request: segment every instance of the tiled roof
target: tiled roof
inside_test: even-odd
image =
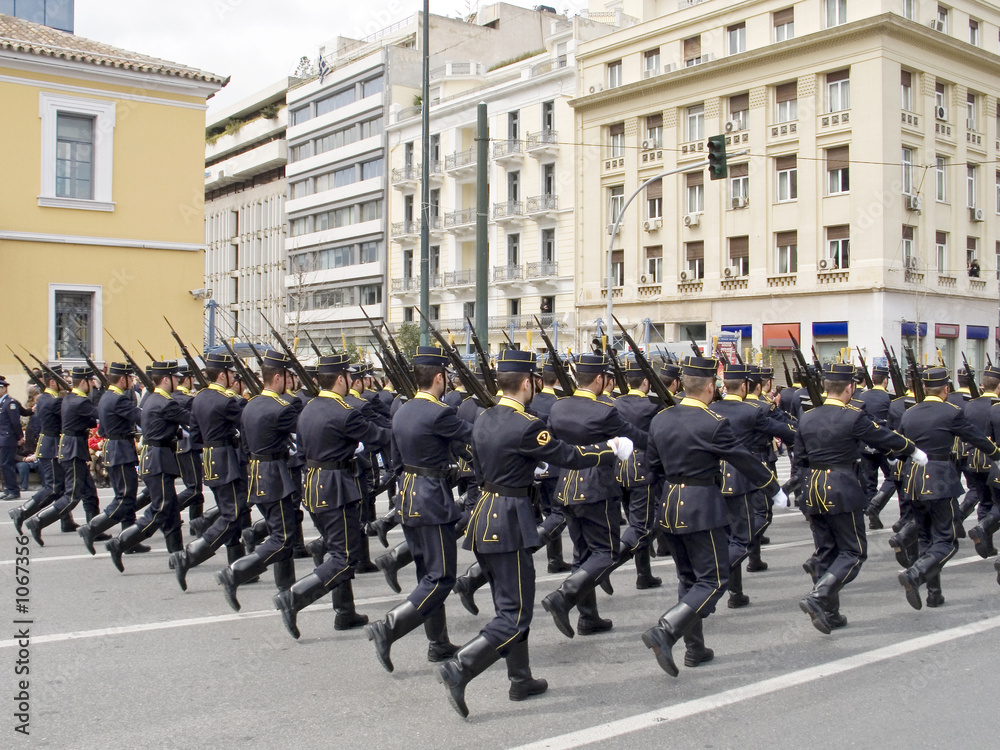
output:
[[[9,50],[127,70],[160,74],[224,85],[228,82],[227,78],[176,63],[121,49],[8,15],[0,14],[0,50]]]

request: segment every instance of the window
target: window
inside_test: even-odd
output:
[[[797,157],[795,154],[776,158],[777,201],[781,202],[787,201],[797,200]]]
[[[384,176],[384,163],[382,158],[379,158],[361,163],[361,179],[365,180],[378,178]]]
[[[380,284],[360,285],[359,292],[359,301],[361,305],[372,305],[381,304],[382,300],[382,288]]]
[[[404,206],[403,204],[404,212],[404,221],[411,222],[414,220],[414,196],[412,195],[404,195]]]
[[[41,191],[37,201],[39,206],[113,211],[112,189],[113,138],[115,122],[115,103],[59,95],[42,92],[39,96],[41,124]]]
[[[946,119],[947,107],[946,108],[947,96],[946,84],[940,82],[936,82],[935,87],[935,108],[938,110],[944,110],[946,116],[938,119]]]
[[[780,232],[776,233],[776,254],[775,269],[778,274],[786,274],[797,273],[797,231],[791,231],[789,232]]]
[[[938,273],[943,274],[947,273],[948,269],[948,253],[947,249],[948,245],[947,241],[948,237],[947,233],[938,231],[936,234],[936,251],[937,267]]]
[[[414,253],[413,249],[405,249],[402,255],[403,275],[404,279],[409,279],[413,277],[414,263]]]
[[[773,16],[774,34],[774,41],[777,42],[785,41],[794,37],[794,8],[790,7],[785,9],[774,12]]]
[[[546,101],[542,103],[541,120],[541,125],[543,132],[551,132],[555,130],[555,116],[554,101]]]
[[[341,187],[354,183],[356,176],[356,171],[353,165],[352,166],[335,170],[333,173],[333,187]]]
[[[355,101],[355,90],[353,86],[325,97],[316,101],[316,116],[320,116],[352,103]]]
[[[903,0],[903,16],[910,20],[916,20],[916,0]]]
[[[349,245],[323,250],[317,253],[316,262],[316,270],[322,270],[334,268],[339,268],[353,265],[353,246]]]
[[[507,172],[507,197],[508,201],[518,201],[520,198],[519,186],[520,178],[520,174],[518,170]]]
[[[439,218],[440,214],[440,196],[441,192],[440,189],[433,189],[429,191],[428,217],[432,220]]]
[[[609,222],[612,223],[616,221],[622,210],[624,202],[624,186],[620,185],[618,186],[613,186],[609,188],[609,199],[610,205]]]
[[[943,6],[938,6],[936,14],[937,30],[948,34],[948,22],[949,18],[948,9]]]
[[[380,199],[361,203],[360,206],[360,221],[374,221],[382,218],[382,213],[383,201]]]
[[[967,266],[978,259],[978,238],[974,237],[967,237],[967,243],[966,262]]]
[[[404,143],[404,168],[412,168],[414,164],[414,144],[413,140],[408,142]]]
[[[556,192],[556,175],[554,163],[542,164],[542,192],[544,196],[554,196]]]
[[[520,303],[520,299],[516,298],[508,299],[508,312],[509,316],[516,317],[520,315],[520,311],[521,307]]]
[[[911,71],[901,70],[901,108],[906,111],[913,111],[913,98],[912,75]]]
[[[904,147],[901,151],[902,189],[903,194],[908,195],[913,195],[913,148]]]
[[[729,97],[729,119],[737,123],[740,130],[744,130],[748,128],[749,124],[749,93],[745,93]]]
[[[978,131],[977,97],[976,94],[969,92],[967,95],[966,109],[967,125],[967,129],[971,131]]]
[[[651,219],[662,218],[662,196],[652,197],[647,197],[647,218]]]
[[[362,91],[361,95],[363,99],[380,93],[384,90],[384,79],[380,75],[379,77],[367,80],[361,84]]]
[[[935,163],[935,184],[936,202],[947,202],[947,157],[937,155]]]
[[[648,148],[658,148],[662,147],[663,140],[662,113],[655,115],[651,115],[646,118],[646,139]]]
[[[704,241],[685,242],[685,255],[687,264],[688,280],[700,279],[704,278]]]
[[[663,279],[662,264],[662,246],[659,245],[655,246],[649,246],[645,248],[645,283],[650,284],[655,284],[662,283]]]
[[[463,303],[463,318],[467,318],[475,322],[475,301],[471,302],[467,302]]]
[[[555,311],[556,298],[553,296],[542,296],[540,299],[539,312],[543,315],[552,315]]]
[[[82,352],[101,360],[101,336],[95,336],[95,331],[101,330],[101,286],[95,286],[50,284],[49,310],[51,346],[49,359],[59,359],[78,360],[82,358]]]
[[[624,250],[615,250],[611,252],[612,274],[612,286],[616,287],[620,287],[624,285]]]
[[[412,323],[414,319],[414,311],[412,307],[408,307],[403,309],[404,317],[404,322]]]
[[[507,266],[516,266],[520,265],[520,234],[507,234]]]
[[[379,242],[375,241],[360,242],[360,263],[373,263],[379,261]]]
[[[686,214],[701,213],[704,211],[704,173],[701,171],[696,172],[686,173],[686,193],[687,199],[686,204]]]
[[[609,155],[612,157],[620,157],[624,156],[624,123],[617,123],[609,126]]]
[[[826,26],[829,28],[841,25],[847,22],[847,0],[826,0]]]
[[[741,198],[748,202],[749,196],[749,188],[748,163],[742,163],[729,165],[730,189],[730,196],[733,202],[733,206],[736,207],[736,200]]]
[[[554,263],[556,259],[555,232],[555,228],[547,228],[542,230],[541,235],[541,259],[542,263],[549,264]]]
[[[849,249],[850,241],[849,237],[850,233],[850,229],[849,225],[834,226],[827,227],[827,235],[829,267],[833,269],[846,269],[850,267],[850,253]]]
[[[646,51],[643,56],[643,69],[647,77],[658,75],[660,71],[660,51],[658,48]]]
[[[849,70],[844,69],[827,75],[827,112],[836,112],[850,109],[850,91]]]
[[[729,54],[731,55],[741,53],[746,51],[746,22],[727,27],[727,38]]]
[[[826,165],[828,176],[828,195],[835,195],[849,192],[850,187],[849,180],[849,145],[827,149],[826,154]]]
[[[995,173],[996,185],[996,201],[995,210],[997,214],[1000,214],[1000,169]]]
[[[977,165],[967,164],[967,206],[970,208],[976,208],[977,186]]]
[[[687,108],[686,133],[686,141],[695,141],[704,138],[704,105],[700,104]]]
[[[701,35],[683,40],[683,54],[686,68],[695,65],[702,63],[701,41]]]
[[[797,82],[794,81],[789,83],[778,85],[775,90],[776,104],[776,122],[781,123],[789,122],[797,120]]]
[[[508,113],[507,122],[508,140],[514,141],[519,140],[519,110],[515,110]]]
[[[383,133],[383,121],[381,117],[379,117],[360,123],[360,138],[362,139],[379,136]]]
[[[620,60],[607,64],[607,75],[608,87],[611,88],[617,87],[622,85],[622,64]]]
[[[969,43],[975,46],[979,46],[980,42],[980,25],[978,21],[970,18],[969,25]]]
[[[305,197],[310,194],[308,190],[309,186],[309,180],[302,180],[290,184],[290,198],[294,200],[300,198]]]
[[[440,271],[440,258],[441,254],[439,245],[431,245],[428,250],[428,271],[431,279],[435,279],[438,275]]]
[[[311,110],[310,106],[305,106],[292,111],[291,114],[291,125],[293,126],[301,124],[307,121],[311,118]]]
[[[308,233],[308,217],[302,217],[300,218],[292,219],[290,222],[290,236],[295,237]]]
[[[730,237],[728,241],[729,249],[729,265],[737,269],[737,275],[741,276],[745,276],[749,274],[749,236]]]
[[[917,259],[915,253],[915,249],[914,240],[915,230],[913,226],[904,225],[902,228],[902,254],[904,269],[908,271],[917,268]]]

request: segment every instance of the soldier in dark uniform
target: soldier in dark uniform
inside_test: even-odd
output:
[[[154,392],[147,394],[142,403],[141,423],[143,442],[139,456],[139,475],[149,491],[151,501],[143,516],[105,545],[115,566],[120,572],[124,572],[122,557],[158,530],[162,531],[168,553],[179,552],[183,547],[180,514],[175,485],[179,472],[175,450],[179,430],[188,424],[189,415],[172,396],[176,380],[177,367],[175,362],[153,362],[151,369],[151,378],[155,386]]]
[[[455,523],[462,515],[454,501],[448,474],[448,466],[452,450],[462,451],[471,439],[472,426],[458,418],[456,411],[439,400],[445,392],[448,358],[440,348],[428,346],[418,348],[413,360],[415,381],[418,391],[414,399],[406,402],[397,410],[392,423],[392,451],[394,463],[401,469],[401,491],[397,506],[408,548],[414,559],[418,583],[405,602],[391,610],[384,619],[365,626],[365,633],[375,646],[377,659],[388,672],[394,671],[390,653],[392,644],[422,623],[429,641],[428,661],[442,662],[455,654],[457,648],[448,638],[444,603],[455,582],[457,571],[457,549]]]
[[[813,589],[800,603],[801,610],[809,615],[815,628],[826,635],[848,622],[839,611],[839,591],[857,576],[867,556],[867,542],[864,524],[864,510],[867,500],[855,470],[862,443],[897,456],[911,456],[912,462],[925,465],[927,458],[911,441],[877,423],[865,412],[850,403],[855,390],[853,365],[834,364],[824,373],[825,403],[805,413],[799,423],[795,446],[795,458],[806,478],[807,491],[803,511],[810,522],[816,549],[814,567],[816,578]]]
[[[380,478],[378,455],[383,445],[388,447],[389,439],[370,445],[363,442],[363,452],[357,456],[358,477],[362,494],[360,510],[360,522],[362,529],[377,519],[375,507],[375,494]],[[391,421],[381,415],[375,405],[376,401],[365,396],[369,393],[364,384],[369,377],[370,370],[368,365],[363,363],[348,368],[349,388],[344,398],[347,404],[360,412],[365,421],[385,429],[387,437],[391,428]],[[368,536],[362,533],[359,539],[359,551],[355,572],[361,574],[379,571],[371,560]]]
[[[859,468],[859,478],[866,496],[869,500],[869,504],[865,511],[870,529],[877,530],[883,528],[879,515],[895,490],[892,471],[885,454],[865,445],[862,450]],[[880,426],[888,426],[892,397],[887,391],[888,367],[877,365],[872,368],[871,376],[873,387],[857,393],[855,398],[863,403],[867,414]],[[878,481],[878,474],[881,469],[884,480],[880,488]]]
[[[601,633],[611,629],[613,621],[599,617],[595,587],[614,569],[620,550],[620,506],[621,488],[616,479],[613,467],[561,470],[557,498],[564,506],[570,535],[574,545],[573,571],[556,590],[542,599],[543,608],[551,614],[558,630],[571,639],[575,633],[569,619],[569,612],[574,606],[580,611],[577,627],[581,635]],[[578,388],[572,396],[561,399],[552,406],[549,419],[549,428],[553,436],[572,445],[586,445],[620,436],[630,437],[637,449],[645,449],[647,434],[623,420],[612,404],[602,401],[602,394],[612,377],[609,371],[609,361],[604,354],[588,354],[579,356],[576,367]]]
[[[19,535],[23,533],[21,528],[24,521],[41,511],[64,494],[64,483],[62,469],[57,459],[59,440],[61,429],[61,408],[62,398],[65,393],[55,378],[45,373],[43,377],[46,388],[40,395],[35,405],[35,414],[38,420],[39,437],[35,452],[42,484],[41,489],[22,506],[10,509],[8,513]],[[62,366],[58,364],[50,367],[57,375],[62,375]]]
[[[554,439],[543,421],[526,412],[535,391],[535,356],[529,352],[509,349],[502,352],[498,364],[498,384],[504,394],[497,405],[478,416],[473,432],[473,454],[477,475],[482,478],[481,492],[466,534],[465,548],[473,550],[489,581],[496,612],[495,617],[449,661],[438,667],[439,679],[448,689],[450,702],[463,717],[468,715],[464,692],[469,682],[500,658],[506,658],[510,682],[509,699],[517,701],[546,692],[547,682],[532,677],[528,652],[528,638],[534,602],[535,580],[532,551],[540,546],[532,504],[534,470],[540,462],[577,469],[612,464],[617,451],[622,458],[630,456],[631,442],[625,439],[584,446],[572,446]]]
[[[556,499],[556,490],[558,482],[558,470],[549,470],[536,477],[539,489],[539,508],[546,537],[547,571],[551,574],[568,572],[572,567],[563,560],[562,530],[565,526],[565,519],[561,505]],[[531,401],[531,411],[547,424],[552,406],[558,399],[555,388],[558,383],[558,378],[551,361],[546,361],[542,368],[542,388]]]
[[[270,536],[252,552],[237,560],[216,574],[216,579],[223,588],[226,599],[235,612],[240,610],[237,592],[238,586],[259,576],[273,564],[275,581],[278,591],[287,590],[294,582],[294,566],[293,553],[300,486],[296,484],[287,464],[289,446],[304,404],[300,398],[284,395],[295,380],[290,371],[291,362],[287,355],[270,349],[263,354],[262,381],[265,389],[247,403],[242,416],[242,430],[250,456],[248,471],[248,500],[258,506],[266,521]]]
[[[58,456],[66,485],[64,494],[36,516],[30,519],[24,524],[38,544],[44,546],[40,531],[57,520],[67,519],[72,521],[72,511],[81,501],[89,515],[99,512],[97,492],[90,470],[90,453],[87,441],[88,430],[97,425],[98,410],[90,398],[92,372],[87,366],[73,368],[71,372],[72,390],[61,399],[61,433]],[[73,523],[73,531],[77,528]]]
[[[954,504],[962,489],[959,472],[951,454],[956,437],[982,451],[989,461],[1000,459],[1000,449],[981,431],[969,423],[961,408],[946,401],[949,391],[947,369],[931,368],[923,373],[925,399],[907,410],[902,417],[900,431],[928,455],[929,461],[925,466],[915,461],[907,461],[903,469],[905,492],[912,503],[918,531],[918,559],[899,575],[898,580],[905,590],[907,602],[915,609],[921,609],[919,586],[925,582],[928,587],[927,606],[936,607],[944,603],[940,579],[941,568],[958,551],[957,528],[962,522],[955,512]]]
[[[361,556],[363,533],[360,519],[365,498],[359,460],[359,442],[367,449],[377,450],[390,441],[390,432],[374,424],[367,402],[357,398],[364,406],[364,410],[347,402],[350,361],[348,355],[338,354],[320,358],[318,376],[321,393],[305,406],[298,420],[297,434],[306,462],[304,504],[322,535],[327,556],[313,572],[274,597],[274,604],[282,614],[285,626],[294,638],[298,638],[297,613],[332,590],[336,631],[362,627],[369,618],[356,612],[351,581]]]
[[[720,462],[724,460],[771,497],[776,505],[787,506],[787,498],[771,472],[739,443],[728,421],[707,409],[714,397],[718,360],[702,357],[687,357],[683,366],[685,396],[679,404],[660,413],[653,420],[646,454],[648,470],[664,478],[658,520],[671,536],[671,546],[679,580],[679,602],[662,616],[657,625],[642,634],[643,643],[653,651],[661,668],[673,677],[679,674],[672,656],[672,646],[683,637],[686,643],[685,666],[694,667],[713,658],[713,651],[705,647],[702,620],[713,612],[716,604],[726,590],[729,575],[726,527],[728,523],[726,503],[721,492]]]
[[[980,449],[973,448],[968,459],[968,469],[978,487],[979,499],[977,523],[967,534],[973,542],[978,555],[985,558],[997,555],[993,542],[993,536],[1000,526],[1000,507],[989,480],[996,470],[993,464]],[[979,429],[995,442],[1000,434],[1000,411],[995,408],[1000,401],[1000,368],[988,365],[983,372],[980,397],[969,402],[964,411],[971,424]]]
[[[96,554],[94,541],[108,541],[110,537],[105,532],[117,523],[121,523],[123,530],[135,523],[136,515],[135,505],[138,490],[137,457],[135,442],[136,429],[141,420],[142,411],[133,403],[130,393],[132,382],[130,365],[123,363],[111,363],[108,369],[109,386],[102,396],[98,406],[99,434],[106,439],[104,454],[114,494],[114,500],[103,512],[95,516],[88,516],[87,522],[77,530],[87,549],[92,555]],[[137,553],[151,551],[147,545],[138,545],[130,551]]]
[[[189,430],[184,430],[181,437],[178,441],[177,460],[184,488],[178,495],[178,505],[181,510],[188,509],[189,522],[202,516],[204,508],[202,445],[192,435]],[[194,375],[185,364],[178,373],[178,384],[172,396],[190,416],[193,399]]]
[[[23,442],[24,435],[20,419],[22,410],[21,405],[8,393],[9,383],[0,375],[0,470],[5,490],[0,500],[11,500],[20,498],[20,488],[15,470],[17,446]]]
[[[227,545],[227,561],[231,564],[245,555],[240,535],[242,525],[249,517],[246,461],[239,449],[239,431],[245,400],[233,391],[235,362],[230,354],[222,352],[205,355],[206,378],[210,381],[208,387],[197,392],[191,403],[190,432],[194,443],[202,446],[202,474],[204,483],[211,488],[216,501],[217,514],[202,535],[188,544],[185,549],[172,554],[173,566],[181,589],[187,591],[186,575],[189,570],[211,558],[221,545]]]

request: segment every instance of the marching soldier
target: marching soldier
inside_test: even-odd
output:
[[[989,481],[994,469],[993,462],[989,461],[983,452],[974,448],[969,454],[968,467],[976,483],[979,496],[978,523],[967,534],[973,542],[978,555],[984,558],[996,555],[997,551],[993,543],[993,535],[1000,526],[1000,506]],[[1000,367],[988,366],[984,369],[980,397],[969,402],[965,409],[965,413],[971,424],[995,441],[1000,433],[1000,410],[994,408],[1000,401]]]
[[[378,487],[380,478],[378,455],[381,445],[388,445],[389,441],[385,440],[372,445],[363,442],[363,451],[357,458],[360,485],[362,493],[362,503],[360,507],[360,521],[362,528],[377,520],[375,509],[375,493]],[[360,412],[365,421],[384,428],[388,432],[391,428],[391,422],[382,416],[375,405],[378,401],[365,397],[369,392],[364,385],[369,378],[369,366],[363,363],[348,369],[349,388],[344,398],[347,404]],[[362,534],[359,541],[360,549],[355,573],[369,573],[379,570],[370,558],[369,536]]]
[[[727,419],[709,410],[707,405],[713,402],[718,361],[714,358],[687,357],[683,365],[683,383],[685,396],[678,405],[663,411],[653,419],[646,452],[648,469],[664,478],[658,520],[669,534],[679,582],[679,602],[662,615],[657,625],[642,634],[643,643],[654,652],[659,666],[675,678],[679,674],[672,655],[672,646],[683,637],[686,645],[685,666],[694,667],[713,658],[713,651],[705,647],[702,621],[711,614],[725,591],[729,578],[726,527],[728,523],[726,503],[721,492],[720,462],[724,460],[771,497],[775,505],[785,507],[788,501],[772,473],[739,443]]]
[[[158,530],[162,531],[168,553],[178,552],[183,548],[180,513],[174,481],[180,475],[175,451],[178,431],[188,425],[188,414],[172,396],[177,370],[176,362],[166,362],[154,362],[151,367],[151,378],[155,386],[154,391],[147,394],[142,404],[141,424],[143,436],[143,443],[139,457],[139,474],[150,493],[150,504],[143,516],[105,545],[115,566],[120,572],[124,572],[122,557]]]
[[[566,526],[562,506],[556,501],[556,490],[558,482],[558,473],[554,471],[544,471],[537,479],[539,490],[539,504],[546,538],[547,570],[549,574],[568,572],[572,567],[563,560],[562,529]],[[558,399],[554,388],[558,383],[558,377],[551,361],[546,361],[542,368],[542,388],[531,401],[531,408],[535,415],[547,424],[552,406]]]
[[[856,472],[861,442],[896,456],[910,456],[914,463],[925,465],[928,459],[911,441],[877,423],[865,412],[850,403],[855,390],[853,365],[833,364],[824,373],[825,403],[802,414],[795,443],[795,459],[806,479],[806,496],[803,511],[809,520],[816,549],[813,565],[816,577],[813,589],[800,603],[801,610],[809,615],[815,628],[825,634],[848,623],[839,612],[839,590],[856,578],[867,556],[867,542],[864,524],[864,512],[867,500]]]
[[[202,446],[189,430],[184,430],[178,442],[177,459],[182,481],[185,488],[178,495],[178,503],[180,510],[188,509],[189,523],[202,516],[204,508]],[[178,384],[173,393],[173,397],[190,416],[193,400],[194,375],[186,364],[178,373]]]
[[[865,511],[870,529],[875,530],[884,528],[879,516],[895,490],[894,473],[883,453],[875,450],[868,446],[864,446],[861,455],[859,474],[863,489],[870,502]],[[867,414],[880,426],[888,426],[892,397],[886,389],[889,373],[887,366],[876,365],[872,369],[871,375],[873,387],[856,394],[855,398],[863,403]],[[884,480],[881,486],[877,483],[880,469]]]

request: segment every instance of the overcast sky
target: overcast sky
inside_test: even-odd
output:
[[[292,73],[302,55],[314,60],[320,45],[340,35],[362,37],[404,19],[423,7],[422,0],[205,0],[76,0],[75,31],[77,35],[231,77],[230,83],[209,101],[209,113],[219,110]],[[430,0],[431,13],[454,17],[476,7],[477,0]],[[586,3],[578,1],[554,3],[550,0],[505,0],[522,8],[542,4],[554,5],[561,12],[568,6],[585,7]]]

